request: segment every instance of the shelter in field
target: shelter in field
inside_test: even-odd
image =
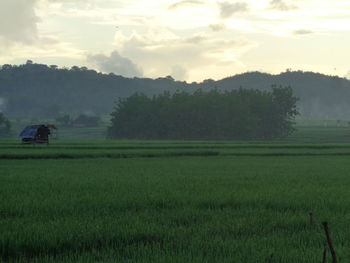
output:
[[[49,135],[53,133],[51,133],[51,129],[52,129],[56,130],[57,128],[53,125],[28,125],[30,126],[26,126],[20,134],[18,137],[22,139],[22,143],[28,143],[26,144],[33,143],[31,144],[38,143],[49,143]]]

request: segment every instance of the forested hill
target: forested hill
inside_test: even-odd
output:
[[[346,79],[309,72],[289,71],[276,75],[257,72],[244,73],[217,81],[207,80],[200,83],[189,83],[176,81],[169,76],[157,79],[137,78],[126,78],[112,74],[104,74],[82,67],[73,67],[69,69],[33,63],[30,61],[23,65],[3,65],[0,69],[0,110],[10,117],[28,118],[39,117],[54,118],[64,113],[77,114],[81,113],[102,114],[108,114],[112,112],[114,101],[120,98],[127,97],[137,92],[150,96],[159,94],[165,91],[186,91],[191,93],[198,89],[206,91],[210,89],[226,90],[243,88],[265,90],[270,90],[272,85],[291,86],[296,96],[300,98],[299,109],[303,117],[317,118],[350,119],[350,81]]]
[[[111,113],[115,101],[121,97],[127,97],[137,92],[147,95],[159,94],[165,90],[173,90],[185,88],[187,83],[176,82],[170,78],[160,78],[155,80],[151,79],[126,78],[112,74],[103,74],[86,68],[73,67],[69,69],[39,64],[26,63],[26,64],[17,66],[9,65],[3,65],[0,69],[0,111],[4,111],[9,117],[49,117],[51,118],[63,113],[78,113],[107,114]]]
[[[350,119],[350,81],[347,79],[334,76],[329,76],[317,73],[297,71],[288,71],[277,75],[274,75],[257,72],[246,73],[223,79],[215,82],[215,85],[221,89],[230,89],[234,87],[242,86],[243,88],[258,89],[270,89],[272,85],[292,86],[294,95],[299,98],[298,108],[302,117],[307,118],[315,118],[346,119],[344,120]]]

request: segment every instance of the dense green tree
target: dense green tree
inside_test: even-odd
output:
[[[157,139],[271,139],[283,137],[293,132],[293,119],[297,114],[296,105],[297,99],[293,96],[291,87],[275,87],[271,92],[255,90],[246,90],[242,89],[223,92],[213,90],[206,92],[199,90],[191,94],[183,92],[177,92],[173,94],[166,92],[158,96],[149,97],[137,93],[126,99],[119,99],[112,114],[111,125],[107,131],[110,138]]]

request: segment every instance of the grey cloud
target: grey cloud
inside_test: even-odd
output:
[[[19,42],[29,44],[35,41],[38,37],[37,24],[39,20],[35,12],[35,5],[38,0],[0,0],[0,36],[6,41],[15,42]]]
[[[225,25],[223,24],[210,24],[209,27],[215,32],[221,31],[225,29]]]
[[[187,43],[194,44],[198,44],[206,40],[206,37],[199,35],[197,35],[186,39],[185,42]]]
[[[220,10],[220,14],[221,18],[228,18],[232,16],[233,14],[237,13],[244,12],[248,11],[248,7],[247,3],[243,2],[232,3],[226,2],[223,2],[219,3]]]
[[[199,5],[204,3],[202,1],[194,0],[183,0],[185,1],[180,1],[173,4],[169,6],[169,9],[175,9],[179,8],[183,6],[190,5]]]
[[[114,50],[109,57],[103,54],[92,55],[88,55],[87,60],[92,63],[96,65],[98,69],[104,72],[109,73],[113,72],[113,73],[127,77],[140,77],[143,75],[142,70],[139,66],[134,63],[129,59],[125,57],[120,56],[118,52]]]
[[[122,45],[123,54],[131,54],[135,57],[151,66],[147,68],[148,71],[153,70],[157,70],[160,68],[164,69],[169,66],[169,61],[187,61],[191,58],[198,56],[201,51],[202,45],[198,45],[189,42],[189,38],[185,39],[179,39],[175,40],[171,39],[163,39],[149,38],[137,35],[132,37],[125,41]],[[164,74],[168,74],[168,72],[164,72]]]
[[[269,4],[270,8],[271,9],[281,11],[288,11],[298,9],[298,7],[294,5],[290,4],[288,4],[283,0],[271,0]]]
[[[301,29],[293,31],[293,34],[296,35],[303,35],[312,34],[313,32],[313,31],[305,29]]]
[[[248,40],[230,36],[217,39],[209,36],[203,35],[199,45],[189,39],[195,40],[199,35],[195,35],[190,38],[180,38],[176,39],[170,38],[154,37],[150,38],[136,34],[120,43],[120,50],[127,56],[132,56],[139,61],[141,61],[146,75],[149,76],[171,75],[176,79],[187,79],[195,74],[199,74],[200,68],[221,67],[225,64],[225,67],[236,65],[240,65],[239,60],[232,58],[232,54],[238,56],[255,44]]]

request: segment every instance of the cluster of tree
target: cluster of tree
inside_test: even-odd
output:
[[[68,127],[68,126],[83,127],[98,127],[101,122],[101,118],[98,116],[92,116],[85,114],[81,114],[77,117],[76,118],[72,118],[69,114],[63,114],[65,115],[56,118],[56,120],[60,125]]]
[[[157,79],[139,78],[126,78],[112,74],[103,74],[84,67],[59,68],[54,65],[49,66],[28,61],[25,65],[11,65],[7,64],[0,67],[0,101],[6,102],[0,110],[4,111],[9,118],[56,118],[64,113],[75,114],[82,112],[92,112],[98,115],[103,115],[112,112],[115,98],[126,98],[137,92],[142,93],[150,97],[161,94],[165,91],[172,93],[179,91],[184,91],[188,93],[192,93],[199,89],[206,91],[216,88],[221,91],[230,90],[236,90],[241,87],[245,89],[271,90],[271,85],[275,84],[285,86],[292,86],[294,95],[299,98],[298,108],[302,116],[310,118],[322,118],[347,119],[350,114],[350,106],[348,102],[350,97],[350,81],[344,78],[319,74],[310,72],[294,71],[289,71],[276,75],[257,72],[251,72],[237,75],[216,81],[209,79],[199,83],[189,83],[176,81],[169,76]]]
[[[271,92],[255,90],[234,90],[223,92],[216,90],[205,92],[199,90],[191,94],[183,92],[177,92],[173,94],[167,92],[151,98],[141,94],[136,94],[126,99],[120,99],[112,114],[111,125],[108,130],[108,137],[113,138],[152,139],[272,139],[287,136],[293,131],[293,119],[297,113],[296,106],[297,99],[293,96],[291,87],[275,87]]]
[[[0,137],[6,137],[10,135],[11,131],[11,124],[10,122],[2,112],[0,112]]]

